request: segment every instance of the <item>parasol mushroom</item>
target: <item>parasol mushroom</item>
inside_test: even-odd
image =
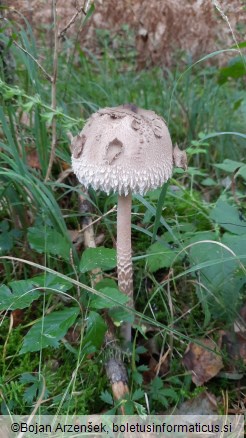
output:
[[[163,119],[152,111],[138,108],[134,105],[128,104],[117,107],[101,109],[91,116],[80,133],[72,139],[71,149],[72,153],[72,168],[78,179],[85,187],[91,186],[96,190],[101,190],[107,193],[118,192],[117,227],[117,261],[118,283],[119,289],[129,297],[128,303],[133,309],[133,278],[131,244],[131,215],[132,193],[144,194],[149,190],[159,187],[171,177],[173,165],[186,168],[186,154],[177,147],[173,148],[168,129]],[[125,342],[131,341],[131,323],[124,323],[122,327],[122,335]]]

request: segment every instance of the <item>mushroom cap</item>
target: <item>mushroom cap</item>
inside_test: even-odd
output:
[[[88,120],[80,134],[73,138],[71,146],[72,154],[72,168],[78,179],[85,187],[92,186],[95,190],[99,189],[108,193],[112,191],[117,192],[121,195],[126,195],[130,192],[143,194],[149,190],[157,188],[171,177],[173,165],[173,148],[168,129],[163,119],[152,111],[138,108],[130,104],[117,107],[101,109],[92,115]]]

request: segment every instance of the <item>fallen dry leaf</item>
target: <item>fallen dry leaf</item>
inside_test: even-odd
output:
[[[175,409],[172,413],[174,415],[215,415],[218,411],[217,401],[215,397],[212,393],[206,391],[191,399],[184,402]]]
[[[27,148],[26,152],[27,156],[27,164],[31,167],[40,170],[41,168],[39,159],[38,154],[36,149],[33,149]]]
[[[16,327],[23,323],[23,322],[25,315],[24,310],[22,309],[16,309],[12,311],[13,323],[13,327]]]
[[[186,368],[192,373],[192,380],[196,386],[200,386],[211,379],[216,376],[223,367],[222,359],[219,353],[217,344],[210,339],[199,339],[198,342],[204,346],[202,346],[195,343],[190,343],[184,355],[183,359],[183,363]]]
[[[230,368],[233,370],[237,369],[237,361],[243,361],[244,364],[246,364],[246,333],[244,332],[235,332],[237,333],[223,331],[221,335],[221,338],[222,348],[224,348],[228,355],[230,360],[229,363]]]

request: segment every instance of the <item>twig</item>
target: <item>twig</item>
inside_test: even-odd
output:
[[[84,233],[87,228],[90,227],[96,223],[100,221],[102,221],[100,220],[113,212],[115,212],[117,210],[117,206],[115,205],[114,207],[104,214],[93,221],[89,224],[84,227],[78,232],[83,233]]]
[[[73,251],[71,247],[70,252],[70,262],[72,267],[77,281],[79,281],[79,276],[77,270],[75,266],[73,255]],[[80,292],[80,288],[81,287],[77,286],[77,294],[78,300],[80,300],[80,296],[81,296]]]
[[[83,6],[79,8],[67,24],[59,33],[58,36],[59,39],[63,37],[69,28],[73,25],[77,18],[82,11],[85,16],[87,15],[85,11]]]
[[[17,47],[31,58],[42,72],[46,78],[47,79],[52,83],[53,82],[53,78],[44,68],[34,56],[25,49],[15,41],[13,41],[14,45],[17,46]]]
[[[57,11],[56,7],[57,3],[57,0],[52,0],[53,11],[54,33],[54,45],[53,68],[53,76],[52,80],[51,99],[51,106],[53,111],[57,110],[56,109],[56,86],[57,78],[58,56],[58,34],[57,15]],[[45,182],[47,182],[50,176],[50,175],[55,157],[55,152],[57,140],[56,123],[56,116],[54,113],[52,120],[52,140],[50,157],[47,172],[45,178]]]
[[[167,285],[167,293],[168,301],[170,312],[171,320],[171,324],[169,324],[169,326],[172,330],[174,325],[174,323],[173,325],[174,317],[173,306],[171,293],[170,290],[170,281],[168,281]],[[170,358],[172,357],[173,351],[173,333],[174,332],[170,331],[169,342],[169,348]],[[168,274],[168,280],[173,276],[173,271],[171,268]]]
[[[2,359],[3,363],[5,360],[7,348],[8,341],[12,331],[13,327],[14,320],[13,315],[13,314],[11,311],[10,317],[10,321],[8,333],[3,347]]]
[[[166,360],[168,356],[169,355],[171,350],[170,351],[170,346],[167,351],[166,351],[164,355],[163,356],[163,351],[161,352],[159,360],[157,364],[154,368],[155,374],[156,372],[156,378],[159,375],[161,366]]]

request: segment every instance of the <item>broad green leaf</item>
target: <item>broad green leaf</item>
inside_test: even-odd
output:
[[[102,392],[100,396],[100,399],[106,403],[110,405],[113,405],[114,404],[112,396],[107,390],[106,390]]]
[[[187,243],[191,243],[200,242],[206,240],[211,240],[215,241],[217,237],[217,235],[212,231],[199,231],[195,233],[194,234],[189,240]]]
[[[177,175],[182,174],[183,174],[187,171],[181,168],[176,167],[174,168],[173,169],[173,174],[174,178],[177,173]]]
[[[225,171],[229,173],[233,173],[239,168],[244,165],[242,164],[244,163],[228,159],[226,159],[222,162],[224,163],[214,164],[214,167],[218,168]]]
[[[136,346],[136,354],[143,354],[147,352],[148,350],[147,348],[142,345],[138,345],[140,346]],[[140,372],[140,367],[138,367],[136,368],[139,369]]]
[[[37,397],[38,391],[40,387],[40,381],[39,383],[38,381],[34,383],[26,389],[25,390],[23,394],[23,399],[29,404],[33,403],[34,399]]]
[[[116,304],[126,304],[128,300],[128,297],[117,289],[118,288],[105,287],[99,290],[105,295],[105,298],[102,298],[98,296],[94,295],[91,300],[90,303],[90,307],[95,309],[112,308],[116,306],[118,305]],[[107,299],[106,297],[112,298],[117,302],[115,303]]]
[[[196,273],[197,283],[196,287],[197,293],[205,312],[205,323],[209,320],[207,312],[209,307],[215,318],[216,317],[232,321],[235,317],[235,313],[239,302],[240,290],[244,282],[243,278],[236,275],[239,264],[238,259],[227,261],[226,260],[230,254],[228,250],[217,243],[215,232],[213,239],[209,238],[208,233],[204,233],[204,239],[190,248],[190,257],[191,263],[199,265],[207,261],[211,262],[210,266],[203,267]],[[213,242],[205,242],[205,240],[215,240]],[[197,241],[196,236],[194,236],[193,241]]]
[[[138,388],[139,389],[135,390],[132,396],[132,400],[136,401],[144,397],[145,392],[142,389]]]
[[[223,84],[229,79],[227,78],[232,78],[236,79],[242,77],[246,75],[245,66],[245,60],[241,58],[237,57],[230,61],[228,66],[224,67],[219,70],[218,83],[222,85]]]
[[[148,365],[141,365],[136,369],[139,369],[137,370],[141,372],[141,373],[145,371],[149,371],[149,369]]]
[[[179,393],[172,388],[170,387],[168,388],[163,388],[162,391],[162,395],[166,397],[171,399],[176,402],[179,400]]]
[[[83,345],[85,346],[84,350],[86,350],[86,346],[87,346],[91,347],[92,345],[96,349],[100,348],[104,340],[104,336],[106,332],[107,328],[107,326],[105,322],[101,316],[97,313],[93,311],[91,311],[88,316],[87,320],[87,324],[86,333],[83,339]]]
[[[26,112],[30,112],[33,108],[34,106],[34,102],[32,101],[27,101],[27,102],[22,104],[22,109]]]
[[[244,99],[242,98],[240,98],[234,102],[233,109],[235,111],[239,108],[244,101]]]
[[[4,220],[0,222],[0,255],[6,252],[6,251],[10,251],[13,248],[15,239],[19,238],[21,235],[21,231],[14,229],[10,229],[9,231],[9,224],[7,220]]]
[[[68,242],[64,236],[52,228],[33,227],[28,229],[28,240],[31,248],[35,250],[40,253],[46,253],[58,256],[68,261],[70,258],[70,246]]]
[[[116,250],[103,247],[98,247],[96,248],[88,248],[83,252],[82,257],[80,263],[80,272],[85,273],[97,268],[104,270],[110,270],[116,267],[117,264],[116,259]]]
[[[149,371],[149,366],[147,365],[141,365],[137,367],[137,370],[140,372]]]
[[[42,118],[47,121],[47,123],[51,124],[52,122],[53,116],[54,118],[55,112],[53,111],[45,111],[47,112],[43,112],[41,115]]]
[[[213,179],[209,177],[205,178],[205,179],[201,181],[201,184],[205,186],[209,186],[208,187],[217,185],[217,182]]]
[[[157,189],[147,192],[146,197],[147,198],[151,201],[158,201],[160,197],[162,191],[164,190],[162,186],[161,190],[160,188],[157,188]]]
[[[207,173],[205,171],[197,169],[197,168],[189,166],[186,172],[190,174],[192,176],[201,176],[203,177],[207,175]]]
[[[241,235],[246,233],[246,221],[241,215],[241,214],[236,207],[229,204],[223,199],[219,199],[210,214],[210,218],[220,225],[220,226],[229,231],[237,235]]]
[[[160,269],[163,268],[167,268],[171,266],[177,254],[177,252],[166,247],[162,244],[159,242],[155,242],[155,243],[151,245],[147,251],[147,266],[149,271],[151,272],[155,272]]]
[[[39,375],[33,375],[29,373],[25,373],[20,376],[19,381],[24,384],[30,384],[31,382],[31,386],[27,387],[24,392],[23,397],[23,398],[28,404],[33,403],[34,399],[38,397],[40,394],[43,388],[43,381],[39,379]],[[46,387],[45,389],[45,397],[48,397],[49,393]]]
[[[26,373],[28,372],[24,373],[20,376],[19,381],[24,384],[28,383],[32,383],[36,382],[38,378],[37,375],[28,373]]]
[[[138,385],[142,385],[143,381],[143,377],[141,373],[140,373],[137,369],[133,371],[132,376],[133,381]]]
[[[13,247],[14,243],[14,241],[12,233],[7,231],[8,232],[2,232],[0,235],[0,253],[1,255],[5,253],[6,251],[10,251]]]
[[[53,289],[58,291],[65,292],[69,290],[73,287],[73,284],[66,280],[52,274],[48,273],[43,273],[45,274],[42,274],[32,278],[33,283],[39,286],[44,289],[47,288]]]
[[[195,140],[192,140],[191,142],[192,146],[197,147],[195,148],[199,148],[201,146],[205,146],[207,147],[211,145],[207,142],[201,142],[201,141],[205,136],[206,135],[202,132],[201,132],[197,134],[199,135],[198,136],[200,140],[199,141]],[[187,152],[187,149],[186,150]]]
[[[59,346],[59,341],[64,337],[68,330],[75,321],[80,311],[78,307],[73,307],[71,308],[67,308],[61,311],[52,312],[51,314],[46,315],[39,321],[33,325],[24,338],[23,345],[21,349],[20,354],[37,351],[47,347],[53,347],[55,348]]]
[[[188,147],[186,150],[187,155],[191,156],[197,154],[202,153],[207,154],[208,152],[207,150],[200,147],[201,148],[197,148],[195,149],[191,147]]]
[[[9,230],[9,224],[7,220],[4,220],[0,222],[0,232],[5,232]]]
[[[237,176],[241,176],[245,181],[246,179],[246,165],[243,165],[239,170],[236,175]]]
[[[39,298],[40,294],[39,290],[34,290],[36,285],[30,280],[21,280],[17,281],[9,282],[8,287],[5,285],[0,286],[0,310],[4,310],[11,309],[11,310],[20,309],[30,306],[33,301]]]
[[[242,42],[236,44],[230,47],[233,48],[237,49],[240,48],[245,48],[246,46],[246,41],[242,41]]]
[[[121,307],[114,307],[109,310],[109,314],[111,318],[114,322],[116,326],[120,326],[122,323],[123,322],[129,322],[133,324],[134,320],[134,316],[132,313]]]
[[[117,289],[117,282],[111,278],[103,278],[102,280],[97,283],[96,282],[95,289],[99,291],[104,288],[112,288]]]
[[[233,235],[229,233],[224,233],[221,240],[224,245],[228,246],[240,259],[240,256],[245,256],[246,254],[246,234],[238,236],[239,235]],[[245,263],[245,259],[241,259],[243,263]],[[246,282],[246,277],[245,280]]]

